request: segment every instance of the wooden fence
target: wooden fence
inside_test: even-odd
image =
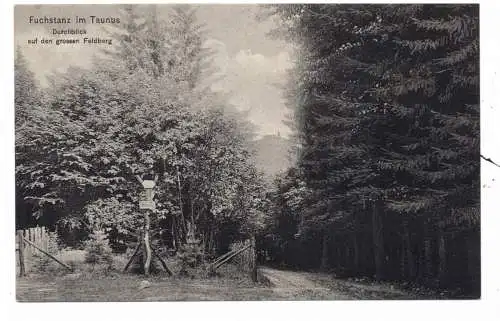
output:
[[[31,228],[23,230],[16,230],[16,266],[18,272],[24,274],[24,266],[22,268],[21,265],[28,265],[33,261],[34,256],[39,256],[41,252],[32,245],[28,243],[30,242],[36,246],[48,252],[49,242],[49,234],[48,230],[44,227],[37,227]],[[20,242],[19,239],[20,235],[29,242]],[[22,243],[22,249],[19,248]]]
[[[38,226],[36,227],[17,231],[16,235],[21,232],[24,238],[39,247],[48,252],[49,240],[49,233],[44,226]],[[24,253],[25,257],[30,257],[39,254],[39,251],[33,246],[26,242],[24,242]],[[18,250],[19,242],[16,242],[16,250]]]
[[[255,239],[253,236],[251,239],[243,242],[238,242],[231,244],[230,251],[224,254],[213,261],[209,266],[208,271],[210,275],[214,274],[217,269],[221,266],[231,261],[237,265],[240,269],[248,273],[253,282],[257,282],[257,271],[256,260]]]
[[[247,240],[243,242],[239,242],[233,243],[230,247],[231,251],[237,251],[241,249],[247,248],[249,249],[243,251],[238,255],[231,259],[241,270],[250,274],[252,280],[256,281],[257,279],[256,260],[256,256],[255,239],[253,238]]]

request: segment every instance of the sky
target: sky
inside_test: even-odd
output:
[[[264,21],[257,20],[256,16],[261,9],[256,5],[196,5],[198,21],[205,25],[205,45],[215,51],[214,62],[223,77],[212,85],[212,89],[230,92],[230,102],[241,110],[246,110],[250,121],[255,124],[259,135],[278,134],[288,136],[290,132],[289,128],[283,124],[288,111],[284,104],[281,87],[286,79],[286,70],[292,66],[291,48],[289,44],[271,38],[266,35],[273,27],[274,23],[271,19]],[[26,57],[32,70],[42,85],[46,84],[45,77],[55,71],[64,71],[69,65],[89,66],[93,55],[99,51],[99,46],[82,44],[61,46],[36,44],[28,44],[29,39],[45,37],[56,38],[49,32],[54,25],[29,24],[30,15],[39,16],[73,17],[76,15],[84,17],[91,15],[100,16],[118,16],[119,5],[30,5],[28,6],[16,6],[14,15],[15,41]],[[85,28],[90,36],[105,35],[100,26],[89,24],[77,28]],[[160,17],[166,16],[170,5],[159,5],[158,10]],[[59,27],[73,28],[77,25],[59,25]]]

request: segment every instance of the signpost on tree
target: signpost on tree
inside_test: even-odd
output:
[[[139,202],[139,208],[144,211],[144,218],[145,220],[143,237],[144,249],[144,272],[147,277],[150,273],[150,269],[152,257],[151,241],[150,228],[150,210],[155,210],[155,204],[153,199],[154,195],[154,190],[158,176],[156,175],[154,180],[143,180],[138,175],[137,177],[139,181],[143,186],[144,190],[141,194],[141,198]]]
[[[172,272],[168,268],[164,261],[152,247],[150,230],[151,226],[150,211],[155,210],[154,193],[154,188],[158,179],[158,175],[155,175],[154,180],[144,180],[137,174],[136,177],[143,187],[145,189],[140,194],[139,207],[144,213],[144,229],[142,234],[142,238],[126,266],[125,267],[125,272],[142,245],[144,246],[144,254],[143,258],[144,272],[147,277],[150,273],[151,262],[153,254],[161,261],[163,267],[164,267],[168,274],[172,275]]]

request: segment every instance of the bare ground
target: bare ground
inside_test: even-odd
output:
[[[221,301],[254,300],[346,300],[369,299],[421,299],[415,295],[389,285],[379,284],[366,284],[352,281],[335,279],[327,274],[278,270],[269,268],[260,268],[259,274],[261,278],[266,280],[269,286],[255,285],[245,279],[231,279],[223,275],[215,278],[201,278],[195,279],[160,276],[148,278],[147,286],[143,287],[146,279],[141,276],[126,274],[118,274],[94,278],[89,276],[69,275],[55,277],[46,275],[21,278],[17,279],[17,300],[23,302],[86,301]]]
[[[311,295],[313,299],[334,300],[362,300],[370,299],[374,300],[397,299],[401,300],[408,299],[423,299],[424,297],[396,288],[392,285],[386,284],[368,284],[347,280],[337,279],[328,274],[322,273],[301,272],[271,269],[272,268],[261,268],[261,272],[270,282],[274,291],[278,295],[300,296],[305,295],[307,300],[307,294]]]

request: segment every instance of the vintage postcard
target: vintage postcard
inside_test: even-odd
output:
[[[16,5],[14,9],[15,75],[15,158],[16,299],[21,302],[343,300],[477,299],[481,298],[479,4],[294,4],[184,4]],[[496,166],[495,160],[484,155],[483,162]]]

